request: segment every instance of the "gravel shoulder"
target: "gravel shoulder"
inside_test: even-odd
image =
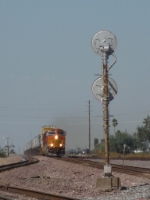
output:
[[[95,187],[97,177],[98,178],[103,176],[103,170],[92,168],[90,167],[58,160],[52,158],[37,156],[40,162],[30,166],[22,167],[5,172],[0,173],[0,181],[3,185],[7,185],[21,187],[50,193],[74,197],[84,200],[84,199],[91,200],[106,199],[104,200],[111,199],[138,199],[144,196],[147,200],[149,195],[150,198],[150,179],[142,178],[124,174],[120,174],[116,172],[113,173],[113,175],[121,179],[121,185],[127,188],[127,190],[115,191],[107,192],[97,191]]]
[[[18,162],[23,160],[23,157],[20,155],[14,154],[10,154],[9,157],[4,158],[0,158],[0,166],[3,165],[5,165]]]

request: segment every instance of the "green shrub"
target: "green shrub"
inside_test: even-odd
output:
[[[6,157],[6,155],[4,151],[2,150],[0,150],[0,157]]]

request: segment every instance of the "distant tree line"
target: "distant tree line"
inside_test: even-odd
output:
[[[114,135],[110,135],[109,138],[109,144],[110,152],[112,152],[123,153],[123,149],[124,145],[126,146],[125,151],[125,153],[129,153],[134,151],[136,149],[140,149],[144,151],[149,151],[150,149],[150,116],[148,116],[143,120],[143,124],[142,126],[138,126],[135,133],[131,134],[124,131],[117,130],[117,132],[116,133],[115,128],[118,124],[117,120],[115,119],[112,120],[112,124],[114,127]],[[104,139],[99,143],[97,138],[95,138],[94,141],[95,150],[99,150],[103,152],[104,152],[105,148]]]
[[[6,153],[2,150],[4,149],[0,149],[0,157],[6,157]]]
[[[10,155],[8,154],[15,154],[14,147],[16,146],[12,145],[9,145],[9,149],[7,145],[7,151],[0,147],[0,157],[6,157]],[[5,145],[5,147],[6,147],[6,146]],[[8,153],[8,151],[9,151],[9,152]]]

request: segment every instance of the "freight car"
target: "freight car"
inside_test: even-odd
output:
[[[60,155],[64,155],[65,153],[66,134],[66,132],[62,129],[56,128],[58,127],[48,126],[43,126],[39,135],[38,135],[34,138],[25,146],[24,153],[37,154],[44,155],[48,155],[55,154],[59,156]]]

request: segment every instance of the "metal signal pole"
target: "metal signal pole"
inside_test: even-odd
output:
[[[102,76],[95,80],[92,87],[92,91],[95,98],[102,103],[103,109],[103,128],[105,139],[105,157],[104,174],[102,178],[97,178],[96,185],[97,189],[98,187],[103,190],[112,189],[121,189],[121,183],[119,177],[114,177],[112,174],[112,168],[110,163],[109,162],[109,154],[110,156],[109,149],[109,108],[109,102],[114,99],[116,95],[118,90],[117,85],[113,79],[109,77],[108,73],[111,67],[115,64],[116,60],[117,60],[115,55],[113,54],[117,46],[117,40],[114,34],[113,34],[109,31],[101,31],[94,35],[94,36],[92,40],[92,47],[95,53],[100,55],[102,58]],[[112,55],[115,59],[113,63],[109,66],[107,65],[107,61],[110,55]]]
[[[103,106],[103,128],[105,139],[105,156],[104,175],[106,177],[111,177],[112,175],[112,170],[111,166],[109,162],[109,101],[113,100],[115,97],[117,93],[117,86],[114,80],[109,77],[108,76],[108,72],[113,65],[115,64],[116,60],[116,56],[113,54],[117,46],[117,40],[115,36],[111,32],[107,31],[101,31],[94,35],[94,36],[92,40],[92,47],[95,53],[100,55],[102,58],[102,76],[95,81],[92,87],[92,90],[93,94],[97,100],[101,102]],[[115,61],[108,68],[107,64],[107,60],[111,54],[115,59]]]

